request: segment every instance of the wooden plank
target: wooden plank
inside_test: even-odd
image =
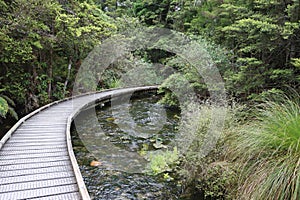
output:
[[[15,160],[22,159],[29,159],[42,158],[55,157],[59,157],[68,156],[68,152],[49,152],[51,153],[46,153],[30,154],[26,154],[10,155],[1,155],[1,161],[10,160],[12,160],[17,159]]]
[[[58,137],[56,138],[27,138],[23,140],[21,140],[13,138],[12,139],[7,142],[9,143],[36,143],[34,144],[47,143],[61,142],[65,141],[65,138],[63,137]]]
[[[48,180],[53,179],[64,178],[73,177],[74,175],[75,174],[70,171],[69,172],[65,171],[66,172],[49,172],[42,174],[33,174],[20,176],[10,177],[5,177],[0,179],[0,183],[1,185],[5,184],[20,183],[32,181]]]
[[[42,133],[47,134],[63,134],[65,132],[65,128],[63,129],[55,128],[57,129],[52,129],[48,128],[50,129],[44,128],[46,129],[42,128],[44,129],[41,128],[40,130],[38,129],[32,129],[20,130],[16,131],[15,135],[16,134],[22,134],[26,135],[25,134],[29,135],[30,134],[41,135]]]
[[[15,170],[9,171],[3,171],[5,172],[0,171],[0,178],[12,177],[28,175],[36,174],[34,175],[40,174],[60,172],[72,171],[72,167],[70,165],[68,166],[50,166],[46,168],[42,168],[28,169]]]
[[[42,124],[45,122],[40,123],[42,122],[38,122],[38,124],[31,124],[33,123],[27,124],[23,124],[21,128],[27,127],[32,128],[32,127],[35,128],[47,128],[51,127],[49,128],[57,127],[61,127],[65,128],[66,124],[67,123],[63,123],[57,124],[59,123],[55,124],[56,123]]]
[[[29,135],[25,135],[19,134],[20,135],[15,135],[11,137],[12,139],[16,141],[20,140],[22,141],[27,139],[28,140],[35,140],[52,139],[61,139],[65,138],[65,136],[61,134],[57,135],[58,134],[44,135],[39,135],[37,138],[37,136],[33,134]]]
[[[22,191],[18,191],[6,193],[0,193],[0,199],[23,199],[34,198],[52,195],[69,193],[72,192],[77,192],[78,190],[76,184],[72,184],[68,185],[58,186],[52,187],[48,187],[46,191],[44,188],[27,190]]]
[[[46,128],[36,127],[22,127],[17,130],[19,131],[31,131],[29,132],[34,131],[41,131],[45,130],[50,131],[61,131],[65,130],[65,127],[50,127]]]
[[[69,156],[62,156],[60,157],[51,157],[43,158],[27,159],[21,159],[15,160],[17,159],[11,160],[0,160],[0,166],[13,165],[21,164],[25,164],[32,163],[30,164],[36,163],[51,162],[58,161],[62,161],[69,160]]]
[[[15,184],[10,184],[0,185],[0,193],[4,193],[16,191],[22,191],[30,189],[35,189],[57,186],[61,186],[65,185],[76,184],[76,181],[74,177],[69,177],[65,178],[62,178],[46,180],[41,180],[37,181],[20,183],[16,189]]]
[[[81,199],[79,192],[73,192],[71,193],[66,193],[57,195],[53,195],[44,197],[33,198],[33,199],[44,200],[68,200]],[[31,199],[30,197],[29,199]]]
[[[0,171],[12,171],[19,170],[30,169],[34,169],[45,168],[55,166],[71,166],[71,162],[67,159],[66,160],[54,161],[43,162],[31,163],[26,163],[10,165],[6,165],[0,166]]]
[[[67,149],[65,148],[55,148],[49,149],[50,148],[46,149],[40,149],[26,150],[22,149],[16,150],[15,149],[11,150],[4,150],[0,151],[0,158],[1,156],[10,155],[14,155],[31,154],[39,154],[43,153],[58,152],[66,152]]]
[[[36,143],[38,142],[22,143],[14,143],[13,141],[9,141],[5,144],[10,147],[20,147],[35,146],[41,146],[43,147],[50,146],[54,145],[52,146],[58,145],[65,144],[65,141],[53,142],[54,141],[48,142],[44,142]]]
[[[38,146],[15,146],[13,147],[13,151],[20,150],[26,151],[27,150],[34,150],[51,149],[62,148],[66,148],[66,143],[62,143],[64,144],[57,144],[50,146],[46,146],[42,145]],[[1,149],[6,151],[8,150],[12,150],[11,147],[12,146],[6,146]]]

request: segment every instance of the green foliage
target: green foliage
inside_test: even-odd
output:
[[[181,120],[180,130],[177,145],[182,155],[181,162],[178,171],[184,183],[181,183],[187,187],[191,186],[198,191],[202,191],[206,197],[219,199],[223,198],[228,199],[232,199],[235,193],[238,174],[235,169],[235,165],[227,160],[225,156],[226,148],[226,135],[230,132],[232,128],[238,125],[238,119],[237,115],[241,113],[241,108],[233,105],[233,108],[228,108],[224,126],[222,131],[219,136],[214,135],[210,131],[213,114],[218,115],[224,115],[224,108],[215,108],[207,103],[208,104],[196,105],[192,104],[183,109],[183,116],[185,120]],[[217,137],[218,141],[211,151],[208,155],[203,155],[203,147],[210,148],[209,144],[204,143],[206,137]]]
[[[220,10],[215,8],[219,8],[217,7],[220,6],[221,2],[217,0],[207,0],[205,1],[199,1],[201,2],[195,9],[197,14],[191,19],[190,24],[191,24],[189,30],[190,31],[194,33],[199,33],[202,35],[206,35],[209,37],[214,37],[214,34],[216,34],[218,28],[217,25],[217,18],[220,14]]]
[[[256,102],[262,102],[266,100],[266,99],[271,97],[272,96],[281,95],[285,93],[282,90],[273,88],[272,89],[266,90],[258,94],[256,94],[254,93],[249,96],[249,98]]]
[[[13,107],[15,106],[15,105],[14,101],[7,96],[2,94],[0,94],[0,117],[5,118],[6,118],[7,114],[9,114],[14,118],[17,120],[18,120],[18,116]],[[5,89],[0,89],[0,93],[1,92],[5,91]]]
[[[138,60],[136,57],[134,60],[133,58],[131,65],[133,66],[124,74],[122,74],[121,83],[122,86],[134,86],[153,85],[157,85],[161,84],[163,79],[160,73],[159,69],[156,69],[154,64],[149,63],[144,61],[145,60]]]
[[[238,72],[228,70],[225,74],[225,79],[228,91],[232,91],[236,90],[234,93],[240,97],[244,97],[247,98],[251,93],[255,92],[259,93],[259,89],[265,84],[264,80],[265,81],[263,73],[256,73],[251,76],[249,76],[249,72],[258,71],[263,71],[264,69],[263,63],[259,60],[255,58],[241,58],[237,60],[239,67],[237,71]]]
[[[66,94],[64,90],[64,83],[58,82],[57,82],[54,89],[53,96],[54,98],[58,99],[62,99],[64,98]],[[68,95],[68,92],[67,93]]]
[[[292,59],[292,65],[297,68],[300,68],[300,58],[296,58]]]
[[[191,86],[187,85],[187,80],[182,74],[178,73],[177,73],[175,74],[174,74],[169,77],[160,85],[158,93],[164,93],[164,95],[162,99],[161,98],[160,103],[170,106],[174,106],[175,107],[179,105],[180,105],[178,99],[186,99],[185,96],[186,87],[190,87]],[[177,94],[176,94],[170,90],[171,87],[173,91],[178,91]]]
[[[173,151],[168,151],[170,150],[164,151],[152,152],[151,151],[149,156],[150,162],[147,167],[147,173],[154,175],[157,175],[165,172],[169,172],[173,171],[174,167],[178,165],[179,163],[179,153],[176,147],[174,147]],[[168,179],[169,177],[168,175],[164,174],[165,178]]]
[[[103,11],[96,5],[90,3],[84,2],[82,3],[78,3],[77,6],[74,6],[73,9],[76,15],[70,13],[62,12],[58,14],[55,20],[55,27],[59,30],[57,34],[60,38],[60,46],[67,47],[66,51],[67,50],[74,54],[73,56],[80,56],[74,59],[80,59],[84,58],[87,54],[95,45],[100,43],[104,39],[110,35],[116,28],[111,19],[103,13]],[[71,46],[72,45],[76,45],[75,48]],[[70,40],[72,43],[68,44]]]
[[[50,81],[47,75],[40,75],[42,76],[37,76],[36,79],[38,82],[39,83],[36,89],[37,91],[39,100],[41,104],[46,104],[50,102],[50,99],[49,99],[47,91],[48,83]]]
[[[217,52],[210,52],[215,62],[219,59],[228,63],[221,62],[217,64],[221,73],[226,81],[226,86],[229,94],[236,97],[240,97],[244,100],[251,100],[261,93],[273,88],[283,90],[283,85],[289,85],[295,88],[299,86],[299,68],[295,68],[293,64],[293,59],[299,58],[299,38],[300,32],[299,19],[300,8],[299,1],[295,0],[287,1],[268,1],[260,0],[254,1],[246,0],[240,1],[230,0],[222,1],[216,0],[194,1],[190,0],[186,1],[169,0],[167,1],[140,1],[123,1],[119,4],[114,1],[109,1],[114,9],[121,10],[127,14],[124,16],[137,17],[147,25],[167,27],[187,33],[200,35],[210,42]],[[184,71],[182,67],[178,67],[179,71],[187,75],[196,90],[203,92],[205,88],[204,84],[200,81],[195,79],[197,74],[193,72]],[[221,45],[230,50],[230,53],[225,53],[220,52],[221,48],[212,43],[214,42]],[[166,89],[165,91],[167,96],[171,96]],[[122,16],[122,12],[118,12],[117,16]],[[211,51],[209,45],[205,47]],[[166,60],[161,59],[166,64]],[[171,104],[175,100],[170,100]]]
[[[6,100],[2,97],[0,97],[0,115],[1,117],[5,117],[8,110],[8,104]]]
[[[233,199],[234,197],[236,187],[237,177],[237,171],[235,168],[235,166],[231,163],[224,161],[216,161],[207,165],[203,170],[196,182],[196,187],[199,191],[203,191],[204,193],[205,198],[226,199]],[[204,162],[206,161],[205,159]]]
[[[111,64],[99,78],[101,81],[101,87],[111,88],[118,87],[128,87],[148,85],[157,85],[162,83],[163,77],[159,67],[157,67],[153,64],[148,62],[136,55],[130,53],[122,58]]]
[[[141,21],[147,24],[148,25],[154,25],[167,24],[167,18],[170,7],[171,1],[169,0],[158,1],[156,0],[147,1],[143,0],[137,0],[133,5],[133,11],[137,17],[139,17]]]
[[[197,12],[191,22],[190,32],[195,33],[200,33],[218,43],[223,45],[232,50],[234,54],[232,61],[233,65],[225,70],[224,76],[229,94],[240,97],[244,100],[251,99],[252,94],[257,94],[273,88],[278,89],[283,89],[282,86],[286,84],[295,87],[299,87],[299,69],[295,69],[291,63],[292,59],[299,57],[299,27],[300,21],[299,14],[300,8],[299,1],[266,1],[262,0],[252,1],[245,0],[241,1],[226,0],[226,1],[207,0],[198,5]]]
[[[70,83],[74,80],[76,72],[80,66],[81,62],[93,47],[113,33],[117,29],[113,21],[103,12],[99,6],[95,5],[92,1],[86,2],[75,1],[71,3],[66,2],[62,3],[56,0],[23,0],[3,1],[1,0],[0,15],[0,68],[1,86],[6,89],[6,93],[19,105],[25,108],[25,113],[55,99],[64,97],[62,90],[62,82],[68,78],[68,65],[71,64],[72,68],[70,72]]]
[[[113,77],[108,84],[108,88],[119,88],[120,87],[122,83],[120,79],[118,79],[115,77]]]
[[[295,200],[300,198],[300,192],[299,188],[300,184],[299,161],[300,150],[299,146],[300,132],[300,120],[299,113],[300,111],[299,96],[294,99],[277,96],[275,101],[267,100],[257,112],[257,120],[238,128],[231,136],[230,142],[231,152],[230,157],[238,163],[239,163],[242,170],[238,194],[245,199],[255,199],[259,198],[266,199],[291,199]]]
[[[27,95],[29,90],[30,90],[30,82],[31,78],[30,74],[26,72],[22,69],[10,68],[7,74],[3,77],[3,81],[1,79],[0,81],[4,83],[2,85],[4,89],[6,94],[11,97],[13,101],[17,104],[21,104],[22,105],[26,104]],[[19,76],[14,76],[17,75]]]
[[[178,56],[173,56],[166,59],[165,63],[166,67],[173,69],[175,72],[166,78],[159,88],[159,92],[165,94],[160,102],[167,105],[172,106],[179,106],[178,98],[179,100],[180,98],[183,102],[188,99],[193,97],[187,95],[189,92],[197,95],[203,97],[208,97],[208,92],[207,87],[203,79],[199,73],[199,70],[195,67],[202,67],[200,66],[192,66],[189,62]],[[201,37],[192,37],[191,39],[199,44],[202,48],[206,50],[208,54],[214,63],[216,67],[218,67],[220,73],[223,74],[230,65],[229,54],[226,50],[215,44]]]

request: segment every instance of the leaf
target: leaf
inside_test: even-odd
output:
[[[18,115],[13,108],[9,106],[8,108],[8,112],[14,119],[18,120],[18,118],[19,120]]]
[[[300,68],[300,58],[296,58],[292,59],[292,62],[291,63],[294,67],[299,68]]]
[[[43,47],[40,42],[41,41],[36,41],[31,44],[39,49],[43,49]]]
[[[78,37],[80,37],[82,34],[81,30],[79,29],[75,29],[75,35]]]
[[[91,160],[90,166],[95,167],[102,165],[102,163],[98,161],[93,160],[92,162]]]
[[[5,118],[6,115],[8,111],[8,104],[6,100],[2,97],[0,97],[0,116]]]
[[[4,98],[7,102],[8,104],[15,107],[15,104],[13,100],[7,96],[5,95],[1,95],[3,99]],[[1,89],[0,91],[1,93]]]

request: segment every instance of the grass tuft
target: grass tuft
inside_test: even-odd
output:
[[[300,105],[298,100],[294,100],[287,97],[283,97],[278,101],[267,101],[258,109],[257,116],[257,120],[241,127],[232,134],[229,139],[231,149],[229,154],[232,159],[240,164],[242,171],[239,184],[239,196],[243,199],[263,199],[267,200],[271,199],[278,200],[288,199],[295,200],[300,199],[300,110]]]

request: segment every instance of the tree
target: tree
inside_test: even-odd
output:
[[[294,0],[284,1],[279,0],[269,1],[262,0],[250,1],[246,0],[240,1],[233,1],[231,0],[223,1],[208,0],[199,7],[197,18],[192,21],[192,25],[190,31],[204,34],[208,37],[232,50],[235,56],[233,59],[233,64],[231,68],[227,70],[225,77],[229,91],[238,97],[252,98],[258,94],[273,88],[283,89],[282,85],[289,85],[296,88],[300,87],[297,76],[299,69],[295,68],[291,63],[292,59],[300,57],[299,18],[299,1]]]
[[[72,78],[76,71],[80,66],[80,62],[89,52],[94,46],[98,44],[116,30],[116,28],[113,21],[101,11],[100,7],[92,3],[74,1],[70,3],[66,1],[48,0],[18,0],[6,1],[0,0],[0,11],[1,15],[0,20],[0,48],[1,52],[0,59],[0,78],[1,86],[6,90],[5,94],[16,102],[16,103],[25,107],[27,112],[56,98],[63,98],[63,86],[69,72]],[[71,72],[67,70],[71,63],[76,66]]]

